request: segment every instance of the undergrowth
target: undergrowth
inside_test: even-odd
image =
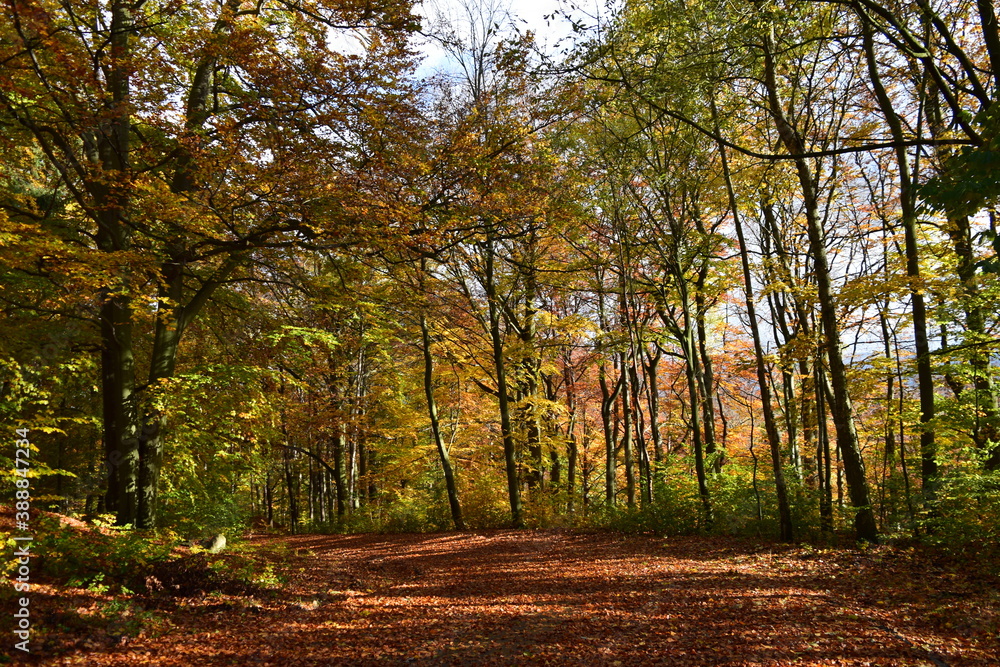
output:
[[[165,530],[156,535],[110,525],[108,517],[86,524],[52,514],[42,514],[32,523],[35,531],[31,545],[31,596],[33,617],[46,619],[34,626],[31,644],[52,653],[119,643],[143,633],[160,633],[168,622],[161,608],[173,608],[175,599],[211,595],[270,596],[287,581],[278,564],[288,558],[281,545],[261,548],[239,539],[230,542],[228,550],[216,555],[182,541],[176,534]],[[11,578],[18,561],[9,558],[2,561],[4,578]],[[0,587],[0,598],[7,599],[23,594],[10,585]],[[0,542],[10,546],[13,542],[10,533],[0,533]]]

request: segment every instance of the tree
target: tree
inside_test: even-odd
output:
[[[321,213],[309,208],[357,154],[350,137],[378,131],[364,126],[374,108],[398,86],[398,73],[409,64],[403,43],[412,24],[407,7],[317,3],[311,10],[278,2],[245,6],[239,2],[193,4],[178,12],[166,5],[117,0],[86,7],[15,1],[5,4],[5,16],[12,26],[2,54],[7,73],[0,88],[0,111],[28,136],[57,174],[52,195],[71,199],[79,242],[87,245],[90,268],[107,276],[99,288],[104,439],[109,476],[107,507],[118,512],[119,522],[152,529],[156,522],[157,487],[164,448],[163,415],[150,398],[174,372],[183,335],[216,291],[235,280],[257,248],[287,245],[318,232],[339,236],[354,223],[347,206]],[[327,30],[357,31],[362,55],[346,56],[330,50]],[[137,384],[137,359],[147,359],[147,381]],[[35,207],[21,212],[28,218],[44,219],[46,212]]]

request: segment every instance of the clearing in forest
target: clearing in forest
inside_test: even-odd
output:
[[[124,665],[517,665],[521,664],[586,665],[997,665],[997,598],[994,579],[963,571],[957,562],[901,549],[825,550],[713,538],[663,538],[549,531],[486,531],[447,534],[260,537],[255,540],[275,553],[275,566],[289,578],[276,595],[224,595],[212,592],[173,598],[157,607],[170,621],[116,645],[94,645],[42,661],[51,664]]]

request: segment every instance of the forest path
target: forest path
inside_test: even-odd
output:
[[[172,617],[173,628],[160,636],[141,637],[101,655],[90,654],[86,664],[235,665],[516,665],[523,664],[624,665],[951,665],[998,664],[995,631],[984,633],[935,617],[926,605],[942,606],[931,594],[945,585],[952,596],[963,596],[962,584],[943,571],[905,585],[891,574],[902,568],[873,552],[825,551],[713,538],[660,538],[550,531],[487,531],[444,534],[262,537],[255,540],[269,547],[283,546],[280,567],[290,575],[282,598],[221,601],[214,596],[192,601]],[[903,571],[906,583],[921,578]]]

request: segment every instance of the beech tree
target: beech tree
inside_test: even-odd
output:
[[[117,513],[119,522],[152,529],[156,521],[157,485],[164,447],[163,418],[152,397],[175,369],[182,336],[216,290],[236,279],[255,248],[296,243],[301,235],[342,234],[354,222],[343,206],[338,214],[326,210],[327,222],[310,209],[352,157],[351,134],[361,132],[370,110],[393,89],[406,66],[405,35],[413,24],[406,5],[243,3],[173,5],[115,0],[84,7],[13,0],[5,4],[4,72],[0,101],[4,115],[26,133],[57,175],[49,185],[54,197],[71,199],[76,227],[73,242],[87,246],[90,268],[104,275],[94,317],[101,331],[104,444],[109,475],[106,508]],[[329,30],[356,34],[356,55],[330,50]],[[36,204],[19,210],[28,219],[45,220],[46,210]],[[144,382],[137,380],[141,365],[146,367]]]

